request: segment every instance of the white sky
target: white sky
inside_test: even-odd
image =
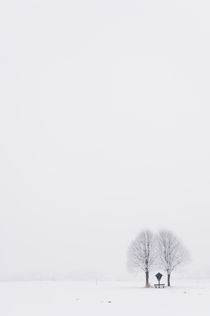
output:
[[[3,0],[0,9],[0,61],[1,65],[0,78],[1,87],[0,102],[0,155],[1,161],[0,186],[0,277],[26,277],[77,274],[87,275],[94,274],[117,277],[126,274],[125,260],[128,244],[142,228],[150,228],[156,231],[160,228],[169,228],[178,234],[191,251],[195,267],[207,266],[210,262],[209,246],[210,240],[209,222],[210,156],[209,138],[210,132],[209,116],[210,112],[210,39],[209,1],[163,1],[135,0],[77,1],[51,0],[9,1]]]

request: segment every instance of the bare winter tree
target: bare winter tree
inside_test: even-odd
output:
[[[128,266],[129,270],[137,271],[142,270],[145,272],[146,283],[145,285],[146,287],[150,287],[149,280],[149,273],[154,263],[155,257],[155,256],[154,234],[147,230],[145,231],[141,232],[137,237],[131,244],[128,251]]]
[[[158,247],[160,259],[160,262],[162,267],[167,273],[167,281],[169,287],[171,284],[170,280],[172,271],[180,265],[184,263],[185,263],[189,256],[187,251],[177,237],[170,231],[164,230],[166,231],[161,231],[158,236]]]

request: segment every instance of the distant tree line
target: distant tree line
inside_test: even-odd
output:
[[[189,254],[185,247],[182,245],[181,241],[177,238],[175,234],[170,231],[166,230],[161,231],[156,235],[149,230],[145,230],[140,233],[136,238],[136,239],[132,241],[128,250],[128,269],[131,271],[138,271],[142,270],[145,274],[145,287],[150,287],[149,278],[150,271],[156,266],[160,266],[167,274],[167,285],[170,286],[171,284],[171,273],[180,265],[186,262],[189,258]]]

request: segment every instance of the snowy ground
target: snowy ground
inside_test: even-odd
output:
[[[196,282],[188,281],[180,283],[175,287],[162,289],[143,289],[139,284],[132,282],[97,282],[90,282],[58,281],[56,282],[0,282],[0,315],[5,316],[49,316],[78,316],[83,316],[118,315],[122,316],[126,315],[133,316],[138,315],[186,316],[197,315],[201,316],[210,315],[210,282]]]

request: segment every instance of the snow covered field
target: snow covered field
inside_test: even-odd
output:
[[[188,281],[180,283],[175,287],[162,289],[143,289],[138,283],[132,282],[98,282],[98,285],[94,282],[67,281],[45,282],[36,282],[0,282],[0,315],[5,316],[67,316],[90,316],[111,315],[115,316],[134,315],[161,315],[163,316],[168,315],[173,316],[210,315],[210,281],[206,282]]]

